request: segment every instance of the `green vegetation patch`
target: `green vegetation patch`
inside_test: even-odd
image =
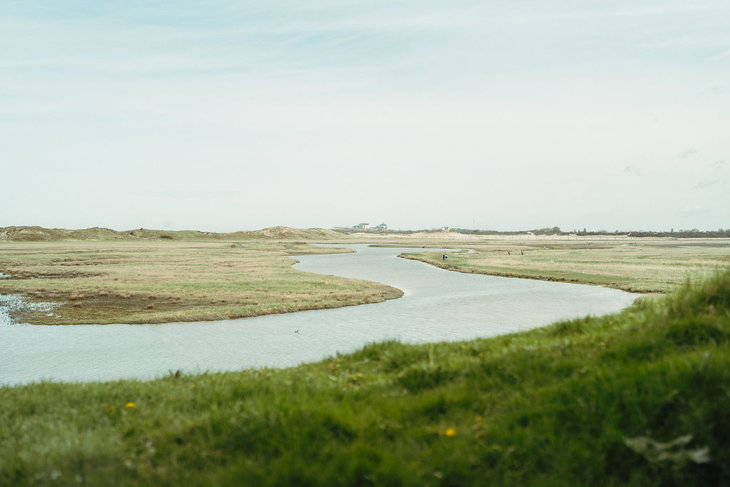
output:
[[[611,485],[727,485],[730,481],[730,348],[730,270],[704,281],[686,285],[661,300],[642,302],[619,314],[563,322],[533,331],[482,340],[414,346],[390,342],[368,345],[358,352],[284,370],[263,369],[221,374],[189,375],[175,373],[151,382],[124,381],[95,384],[40,384],[0,389],[0,485],[77,485],[81,483],[127,485]]]

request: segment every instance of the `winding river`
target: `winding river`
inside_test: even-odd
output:
[[[298,257],[300,270],[383,282],[403,290],[403,298],[376,304],[213,322],[197,322],[154,325],[107,325],[35,326],[24,324],[0,324],[0,386],[41,381],[102,381],[131,378],[148,379],[163,376],[171,371],[196,372],[232,370],[255,367],[286,367],[357,349],[368,343],[390,339],[411,343],[458,340],[492,336],[539,327],[561,319],[603,314],[620,310],[634,302],[635,294],[601,287],[450,272],[419,262],[398,258],[398,254],[409,249],[379,248],[362,245],[340,245],[356,249],[356,253]]]

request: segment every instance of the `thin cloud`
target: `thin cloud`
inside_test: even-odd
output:
[[[623,172],[630,175],[640,177],[644,175],[644,173],[643,169],[636,165],[629,165],[624,168]]]
[[[700,214],[706,211],[706,209],[703,205],[695,204],[694,205],[690,205],[683,208],[679,211],[683,214],[690,214],[688,215]]]
[[[181,189],[159,190],[148,189],[144,190],[134,191],[131,193],[137,196],[168,199],[206,199],[236,196],[240,194],[240,190],[227,190],[223,189],[209,190]]]
[[[694,147],[690,147],[684,151],[680,153],[679,153],[678,157],[682,159],[686,159],[694,156],[698,154],[698,150]]]
[[[698,183],[693,187],[696,189],[704,189],[719,185],[723,183],[723,181],[717,180],[705,180],[707,181],[702,181]]]
[[[730,60],[730,49],[728,49],[723,52],[719,54],[710,57],[710,60]]]

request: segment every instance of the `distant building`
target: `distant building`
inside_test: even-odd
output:
[[[360,223],[354,226],[351,228],[361,230],[365,230],[370,228],[370,224],[368,223]]]
[[[387,230],[387,225],[384,223],[382,223],[374,227],[375,230]]]

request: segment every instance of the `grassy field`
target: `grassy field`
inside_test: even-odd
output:
[[[472,249],[472,253],[449,253],[447,262],[441,259],[441,255],[427,252],[406,254],[405,257],[426,262],[444,268],[457,271],[494,275],[593,284],[642,293],[670,291],[692,276],[708,275],[730,264],[730,239],[590,239],[549,238],[533,239],[502,239],[466,240],[458,243],[446,241],[441,245],[454,247],[457,243],[461,248]]]
[[[36,301],[60,303],[60,307],[51,311],[26,308],[14,312],[16,320],[39,324],[118,323],[155,323],[176,321],[213,320],[376,302],[401,296],[401,291],[381,284],[304,273],[291,268],[293,254],[332,252],[291,240],[265,240],[295,236],[332,238],[334,232],[319,230],[297,230],[280,227],[236,234],[248,238],[243,245],[221,240],[234,234],[210,234],[206,240],[183,240],[202,235],[198,232],[164,232],[149,230],[111,233],[114,240],[57,240],[71,237],[106,238],[109,231],[98,229],[78,231],[23,228],[14,232],[15,238],[57,238],[50,241],[0,241],[0,271],[13,277],[0,280],[0,294],[18,293]],[[405,257],[427,262],[450,270],[601,285],[637,292],[668,292],[691,276],[706,275],[730,263],[730,239],[631,239],[509,238],[469,237],[459,234],[445,239],[438,233],[397,238],[373,235],[351,237],[382,245],[464,248],[471,252],[451,252],[445,263],[438,252],[409,253]]]
[[[251,241],[242,246],[231,242],[181,241],[160,239],[145,241],[90,241],[0,242],[0,271],[12,277],[0,280],[0,294],[20,294],[37,301],[60,303],[52,312],[27,309],[16,310],[14,318],[19,321],[37,324],[119,323],[151,323],[224,319],[377,302],[402,296],[402,291],[382,284],[301,272],[290,267],[295,261],[290,255],[337,252],[300,243]]]
[[[98,384],[40,384],[0,389],[0,485],[392,485],[435,486],[478,485],[554,485],[651,486],[730,485],[730,270],[705,282],[686,286],[661,299],[643,302],[619,314],[564,322],[525,333],[467,342],[412,346],[390,343],[369,345],[359,352],[285,370],[259,370],[194,376],[176,375],[150,382],[123,381]]]

